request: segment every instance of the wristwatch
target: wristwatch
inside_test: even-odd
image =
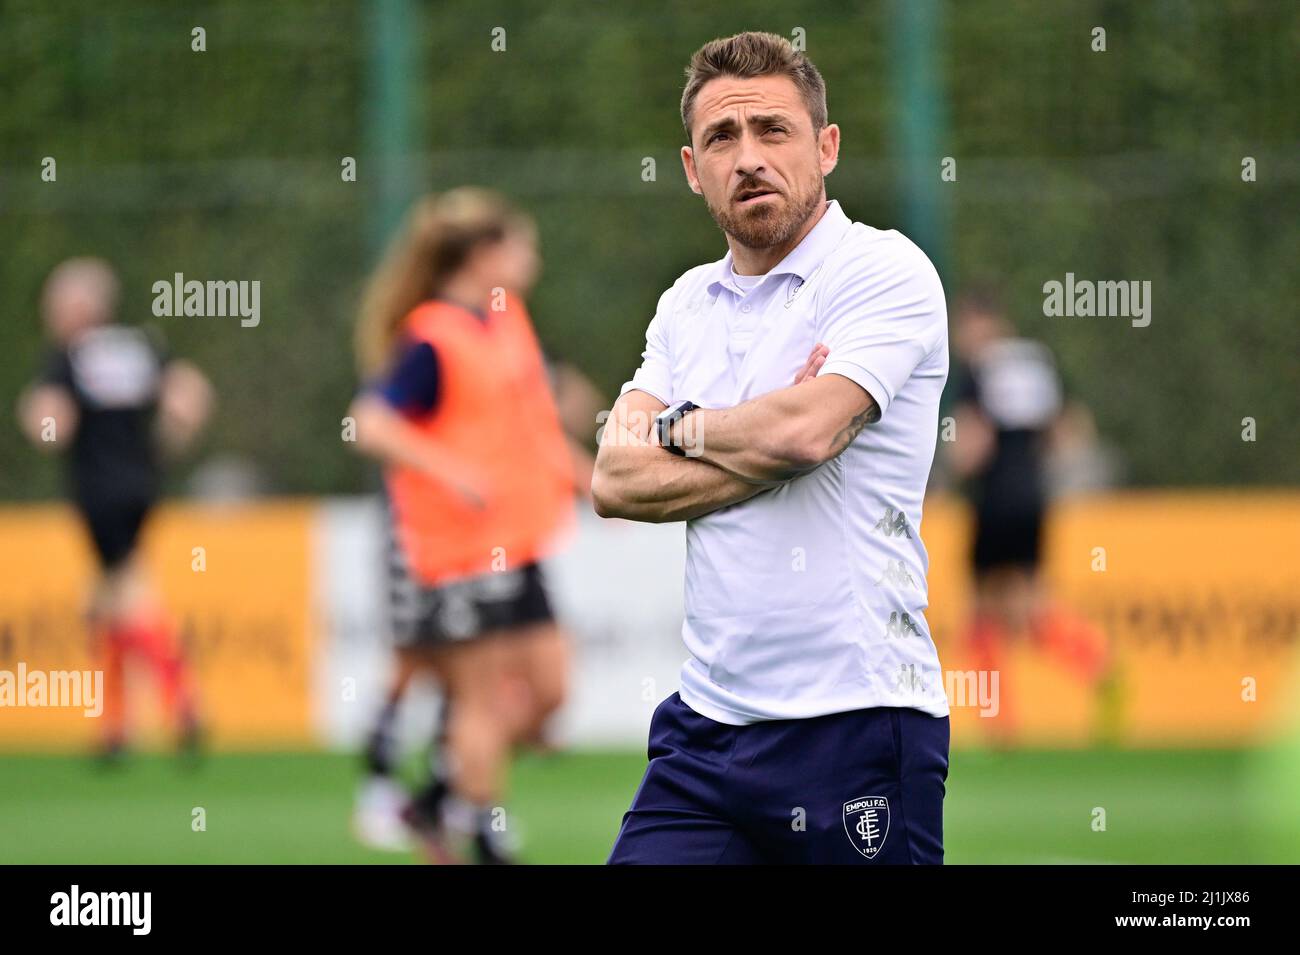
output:
[[[671,436],[671,426],[691,411],[696,410],[699,406],[687,400],[674,403],[658,414],[656,421],[656,434],[659,444],[666,450],[679,456],[685,456],[685,450],[681,447],[672,443]]]

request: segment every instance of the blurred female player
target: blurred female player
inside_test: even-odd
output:
[[[160,492],[162,455],[188,446],[208,419],[212,391],[205,377],[190,363],[169,357],[149,332],[114,321],[120,285],[112,269],[100,259],[82,258],[64,261],[47,277],[42,296],[43,319],[54,349],[44,375],[20,398],[19,417],[23,431],[38,449],[66,452],[71,494],[95,548],[102,569],[88,608],[92,645],[104,672],[103,746],[106,757],[120,756],[126,741],[124,668],[135,659],[143,659],[158,677],[166,714],[176,723],[182,748],[193,751],[198,741],[198,720],[193,685],[173,628],[137,556],[137,539]]]
[[[368,287],[358,327],[357,348],[363,375],[371,382],[351,406],[359,449],[384,462],[390,532],[390,585],[397,668],[367,750],[370,778],[362,789],[354,821],[359,836],[372,843],[390,841],[381,821],[397,799],[393,726],[400,698],[414,675],[433,672],[443,688],[442,746],[429,785],[406,806],[403,816],[435,861],[459,861],[466,843],[480,863],[511,862],[506,820],[500,807],[505,772],[513,745],[533,740],[564,698],[568,645],[553,616],[538,563],[573,516],[575,462],[560,425],[541,352],[522,301],[539,268],[534,223],[492,192],[464,187],[419,201]]]

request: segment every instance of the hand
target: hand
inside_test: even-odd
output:
[[[810,353],[803,367],[793,380],[792,385],[797,385],[805,381],[814,379],[828,356],[829,350],[823,343],[817,343]]]

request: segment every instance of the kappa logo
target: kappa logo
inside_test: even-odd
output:
[[[846,834],[854,848],[868,860],[874,859],[885,843],[889,831],[890,813],[888,799],[884,797],[860,797],[843,804],[843,821]]]
[[[906,587],[914,589],[919,589],[904,560],[887,560],[885,569],[880,579],[875,582],[873,586],[880,587],[891,585],[898,587]]]
[[[900,615],[899,611],[893,611],[886,625],[886,637],[894,639],[912,636],[919,637],[923,636],[921,631],[909,613],[904,612]]]
[[[882,533],[887,537],[905,537],[911,540],[910,528],[905,513],[901,510],[895,511],[894,506],[887,506],[884,514],[875,524],[873,530]]]

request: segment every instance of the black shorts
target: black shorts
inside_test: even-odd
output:
[[[972,556],[975,569],[980,571],[1007,566],[1014,566],[1032,570],[1039,565],[1044,514],[1042,509],[1037,507],[982,509],[977,512],[976,529]]]
[[[608,860],[612,864],[941,864],[943,860],[943,804],[949,765],[950,720],[910,708],[876,707],[801,719],[767,720],[745,725],[721,724],[693,711],[676,692],[655,709],[649,732],[649,762]],[[801,807],[802,826],[791,825],[791,807]]]
[[[467,641],[495,632],[553,620],[554,616],[540,565],[532,562],[515,568],[433,586],[426,585],[411,577],[403,552],[389,533],[389,594],[390,620],[395,644],[399,647],[427,647]]]
[[[127,497],[92,497],[78,498],[77,507],[87,527],[102,568],[109,571],[123,563],[135,549],[142,528],[155,502],[153,496]]]

